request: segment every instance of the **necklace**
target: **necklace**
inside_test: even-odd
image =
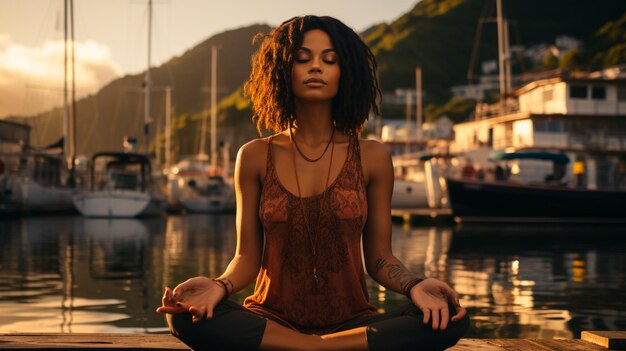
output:
[[[290,127],[290,134],[293,164],[298,192],[299,203],[305,223],[306,230],[308,235],[312,253],[312,263],[313,267],[312,269],[313,277],[317,286],[319,286],[320,281],[317,272],[316,254],[317,244],[317,240],[319,237],[319,230],[314,242],[313,237],[311,230],[307,212],[304,205],[301,190],[295,159],[295,150],[294,145],[296,145]],[[329,182],[334,150],[334,144],[332,136],[331,137],[332,146],[331,151],[330,160],[324,190],[320,202],[317,221],[316,222],[319,226],[322,211],[322,207],[325,202]],[[334,127],[333,129],[333,136],[334,134]]]
[[[325,154],[329,147],[334,136],[335,128],[334,123],[331,135],[331,136],[322,154],[317,158],[312,159],[306,156],[299,147],[293,135],[292,129],[292,125],[290,122],[289,127],[289,129],[290,137],[298,152],[302,158],[309,162],[313,163],[319,161]]]

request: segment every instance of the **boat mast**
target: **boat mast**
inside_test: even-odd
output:
[[[152,0],[148,0],[148,34],[147,57],[147,67],[145,79],[145,95],[144,118],[144,149],[147,155],[148,149],[149,126],[152,121],[151,116],[151,71],[151,48],[152,26]]]
[[[508,35],[508,22],[503,18],[502,4],[502,0],[496,0],[497,10],[497,21],[498,43],[499,80],[500,92],[500,103],[503,108],[505,106],[506,96],[511,87],[510,76],[511,78],[509,56],[510,54],[508,44],[509,46]]]
[[[211,169],[215,172],[217,164],[217,151],[216,128],[216,116],[217,108],[216,104],[217,98],[216,92],[217,88],[216,78],[217,62],[217,46],[212,44],[211,51],[211,156],[210,154]]]
[[[420,65],[416,69],[416,136],[418,142],[422,140],[423,133],[422,128],[423,113],[422,102],[422,69]]]
[[[73,9],[74,5],[73,0],[64,0],[64,90],[64,110],[63,133],[63,154],[67,167],[68,157],[70,163],[69,167],[70,175],[68,181],[72,186],[74,181],[75,164],[76,156],[76,109],[75,86],[75,49],[74,20]],[[68,44],[71,40],[71,68],[72,72],[71,85],[71,110],[68,101]],[[71,35],[68,41],[68,34],[71,30]]]
[[[166,107],[165,116],[166,114],[165,129],[166,138],[165,143],[165,167],[168,168],[171,166],[171,87],[166,85],[165,89]]]
[[[71,124],[72,128],[71,139],[71,161],[70,176],[71,182],[74,182],[75,169],[76,153],[76,137],[77,139],[76,127],[77,115],[76,104],[75,71],[75,55],[74,14],[74,0],[70,0],[70,21],[71,29],[72,55],[71,59],[72,75],[72,97],[71,95],[72,103]]]
[[[65,159],[65,166],[67,166],[67,158],[70,153],[69,150],[69,115],[68,92],[68,53],[67,55],[68,49],[68,0],[64,0],[64,87],[63,91],[64,95],[64,109],[63,132],[63,155]]]

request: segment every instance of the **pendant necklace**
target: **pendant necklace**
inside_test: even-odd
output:
[[[317,240],[319,237],[319,229],[314,242],[313,238],[313,234],[311,231],[309,220],[302,197],[300,184],[296,164],[296,157],[294,145],[298,146],[295,143],[290,124],[289,133],[291,141],[292,157],[298,192],[299,203],[305,223],[305,227],[308,235],[312,253],[312,260],[313,266],[312,271],[316,286],[319,286],[320,281],[317,272],[317,265],[316,261],[317,251]],[[329,146],[332,143],[329,165],[324,190],[320,202],[317,221],[316,222],[319,226],[324,203],[326,198],[332,165],[334,149],[334,143],[333,139],[334,133],[334,125],[333,128],[333,132],[330,139]],[[314,162],[322,158],[321,157],[316,160],[308,162]],[[305,157],[301,152],[301,156]],[[328,144],[326,148],[328,148]]]

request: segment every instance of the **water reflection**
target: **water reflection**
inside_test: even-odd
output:
[[[163,318],[153,311],[160,301],[163,286],[172,286],[189,277],[197,275],[216,276],[224,270],[235,250],[236,236],[233,215],[188,215],[154,219],[110,220],[85,219],[81,217],[29,217],[0,221],[0,308],[4,312],[0,317],[0,332],[167,332]],[[494,337],[567,338],[578,337],[580,330],[601,329],[617,330],[626,328],[626,318],[623,314],[626,298],[626,241],[620,236],[624,228],[567,226],[473,226],[408,227],[394,226],[392,247],[397,256],[414,272],[447,281],[463,295],[462,303],[469,308],[474,322],[469,337]],[[381,312],[406,303],[405,296],[385,290],[369,278],[367,282],[372,301]],[[238,302],[251,293],[252,286],[232,297]]]
[[[622,236],[624,229],[619,227],[533,225],[515,226],[484,226],[474,225],[456,227],[448,266],[452,273],[451,280],[458,291],[464,295],[464,303],[473,313],[476,328],[472,331],[478,336],[489,335],[496,337],[570,338],[579,337],[581,330],[622,330],[626,322],[623,312],[626,306],[626,295],[623,288],[626,263],[626,242]]]

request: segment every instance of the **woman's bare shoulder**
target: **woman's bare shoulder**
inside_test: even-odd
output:
[[[246,158],[258,156],[263,153],[267,152],[268,142],[269,137],[264,138],[260,138],[254,139],[244,144],[240,147],[239,152],[240,157],[246,157]]]
[[[377,178],[381,175],[388,174],[392,168],[391,157],[388,149],[384,144],[377,140],[363,139],[359,141],[360,143],[361,157],[363,169],[367,184],[372,178]]]
[[[238,167],[247,171],[257,173],[264,176],[266,166],[269,143],[269,139],[275,136],[268,137],[254,139],[241,146],[238,152],[237,161]]]
[[[391,158],[388,148],[384,144],[377,140],[369,139],[361,139],[360,142],[361,155],[364,160],[374,160],[389,159]]]

